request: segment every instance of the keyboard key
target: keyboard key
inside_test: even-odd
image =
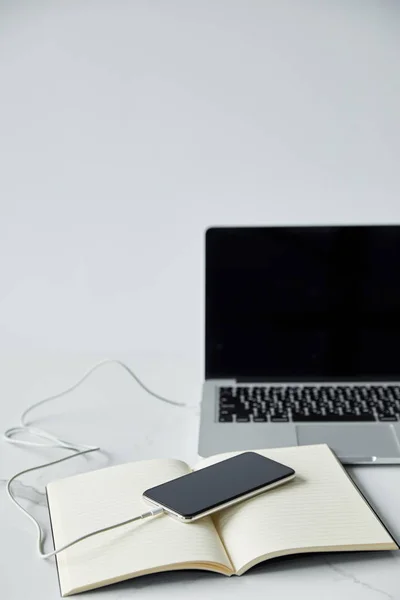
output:
[[[316,422],[328,420],[332,420],[334,419],[329,419],[326,415],[325,417],[320,414],[310,414],[306,415],[302,413],[292,413],[292,420],[295,422]]]
[[[304,421],[305,422],[313,421],[314,422],[348,422],[371,421],[375,421],[375,418],[373,414],[368,414],[362,415],[352,414],[328,413],[324,415],[317,415],[313,414],[306,416],[303,414],[293,414],[293,421],[298,422]]]
[[[221,415],[220,413],[219,418],[219,422],[233,422],[233,416],[229,414],[227,414]]]

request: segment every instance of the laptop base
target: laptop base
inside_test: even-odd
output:
[[[327,443],[336,454],[343,464],[400,464],[400,422],[390,423],[318,423],[221,423],[217,421],[217,389],[227,382],[213,382],[209,381],[204,384],[201,411],[201,418],[199,440],[199,455],[206,456],[225,452],[238,451]]]

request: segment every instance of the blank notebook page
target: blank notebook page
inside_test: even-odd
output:
[[[267,554],[269,558],[289,553],[326,550],[398,549],[389,534],[365,501],[327,445],[301,447],[256,451],[261,454],[291,467],[296,470],[296,478],[290,482],[222,512],[214,517],[215,524],[228,551],[236,572],[240,573],[263,559]],[[200,462],[197,468],[206,466],[229,455],[220,455]]]
[[[184,525],[164,515],[152,517],[94,536],[60,553],[57,557],[61,590],[64,595],[96,586],[121,580],[142,572],[177,568],[178,564],[197,563],[216,563],[226,566],[227,571],[231,570],[231,565],[210,518],[206,518],[192,525]],[[126,520],[149,510],[149,505],[143,501],[142,494],[147,488],[188,473],[190,468],[184,463],[174,460],[153,460],[125,464],[63,479],[49,484],[47,489],[56,548],[87,533]]]

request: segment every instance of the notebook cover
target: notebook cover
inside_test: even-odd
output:
[[[53,547],[54,551],[56,549],[54,535],[52,521],[51,513],[48,496],[47,491],[47,486],[46,488],[46,497],[49,516],[51,534],[52,536]],[[57,574],[60,596],[62,597],[61,585],[59,573],[58,560],[57,555],[55,555],[55,559]]]

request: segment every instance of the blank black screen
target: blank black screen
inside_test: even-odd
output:
[[[341,226],[329,227],[212,228],[206,233],[206,378],[234,378],[246,380],[392,380],[400,378],[400,226]]]
[[[255,491],[295,473],[290,468],[252,452],[247,452],[163,484],[146,491],[145,496],[185,517],[193,517],[243,495]]]

